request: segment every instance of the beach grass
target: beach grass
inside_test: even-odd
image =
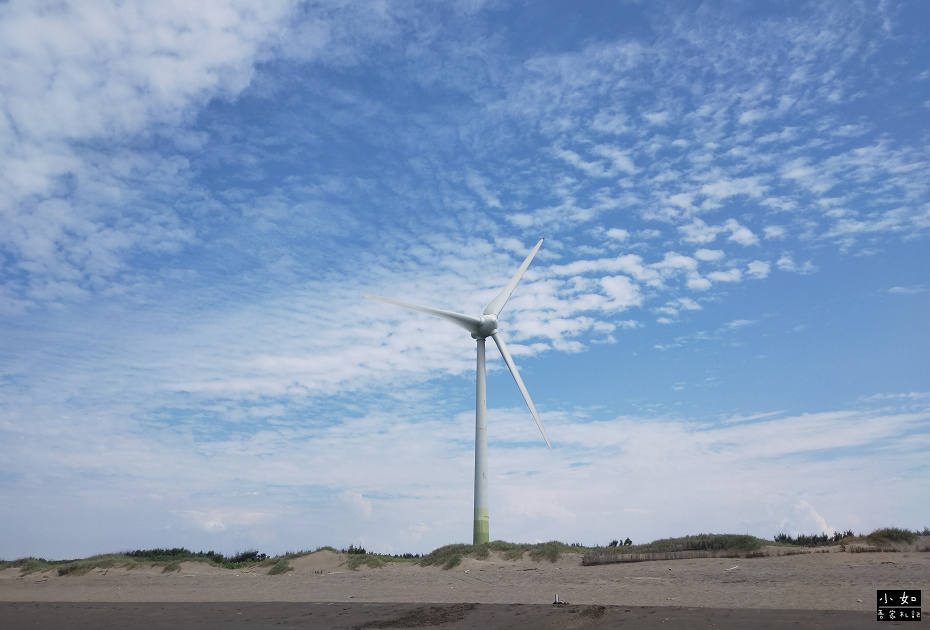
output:
[[[8,568],[19,568],[22,575],[40,572],[56,571],[59,576],[72,576],[83,575],[95,569],[155,567],[162,566],[165,573],[180,571],[182,562],[200,562],[213,566],[229,569],[237,569],[255,566],[274,566],[282,557],[270,558],[264,554],[254,550],[247,550],[228,557],[215,551],[203,552],[193,552],[183,548],[174,548],[168,549],[158,548],[97,555],[83,559],[61,560],[49,560],[31,557],[13,561],[0,561],[0,570]]]
[[[636,553],[664,553],[682,551],[729,551],[741,553],[747,553],[760,549],[771,542],[750,535],[730,534],[698,534],[700,535],[657,540],[644,545],[635,545],[624,549]]]
[[[451,569],[460,564],[463,558],[485,559],[493,552],[499,553],[503,559],[513,561],[521,559],[527,554],[531,560],[538,562],[545,560],[555,563],[564,553],[583,553],[608,547],[588,547],[578,544],[568,544],[557,541],[551,541],[533,544],[521,543],[512,543],[498,540],[477,545],[469,544],[454,544],[443,546],[424,556],[419,561],[420,566],[440,566],[445,569]]]
[[[917,538],[918,534],[909,530],[893,527],[889,527],[876,530],[866,536],[865,539],[875,545],[880,547],[898,543],[912,544]]]
[[[268,571],[268,575],[277,575],[282,574],[294,570],[290,563],[289,559],[282,557],[275,562]]]

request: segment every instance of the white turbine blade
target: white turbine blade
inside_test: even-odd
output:
[[[471,316],[406,302],[395,299],[364,293],[360,293],[365,297],[422,313],[449,321],[472,333],[476,333],[480,323],[479,319]]]
[[[502,356],[509,369],[527,404],[550,450],[552,450],[551,444],[535,407],[524,384],[505,344],[498,333],[491,335],[499,349]]]
[[[544,239],[540,240],[533,249],[508,283],[484,310],[483,314],[488,315],[492,314],[498,316],[525,272],[542,243]]]

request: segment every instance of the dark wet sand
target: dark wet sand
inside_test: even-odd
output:
[[[876,621],[875,614],[862,611],[781,609],[599,606],[595,605],[473,604],[461,603],[448,604],[271,602],[251,603],[190,603],[0,602],[0,629],[34,628],[41,629],[69,628],[73,630],[131,628],[160,629],[293,628],[322,629],[440,628],[444,630],[526,629],[595,630],[612,628],[665,629],[713,628],[717,630],[737,630],[761,628],[841,628],[855,630],[862,628],[891,627],[899,624]]]

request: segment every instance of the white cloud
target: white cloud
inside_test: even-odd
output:
[[[112,2],[7,2],[0,6],[0,58],[7,60],[0,84],[6,118],[0,128],[0,169],[3,193],[0,198],[0,246],[13,253],[26,276],[17,290],[43,300],[75,299],[126,269],[126,258],[134,252],[171,253],[194,241],[194,234],[178,210],[156,203],[138,205],[137,197],[147,188],[185,188],[185,159],[144,150],[157,138],[169,138],[210,98],[235,96],[250,84],[257,58],[292,10],[289,2],[265,6],[234,0],[208,6],[174,1],[136,4]],[[180,140],[190,139],[192,134],[181,131]],[[136,142],[143,150],[131,149]]]
[[[888,289],[888,293],[899,294],[906,294],[910,295],[922,293],[928,290],[927,288],[920,285],[910,287],[904,287],[898,286]]]
[[[682,236],[681,241],[701,245],[705,245],[714,241],[719,233],[729,231],[730,235],[727,240],[746,246],[758,244],[759,240],[747,227],[743,226],[735,219],[729,219],[719,226],[713,226],[706,224],[703,220],[695,218],[690,224],[678,226],[677,230]]]
[[[604,258],[596,260],[580,260],[564,265],[558,265],[550,267],[549,272],[558,276],[575,275],[584,273],[601,272],[607,273],[612,272],[620,272],[628,275],[637,281],[650,286],[659,286],[662,281],[660,273],[656,270],[644,264],[642,257],[634,254],[625,254],[612,258]]]
[[[498,196],[491,191],[486,179],[474,171],[469,170],[466,177],[467,184],[482,200],[486,206],[493,208],[500,208],[501,204]]]
[[[677,231],[682,234],[682,242],[704,245],[713,242],[721,230],[717,227],[708,226],[702,219],[694,219],[690,224],[686,225],[678,226]]]
[[[797,265],[790,253],[783,253],[776,264],[779,269],[783,271],[800,273],[805,275],[813,273],[817,271],[817,267],[813,265],[811,261],[807,261],[802,265]]]
[[[693,256],[698,260],[707,262],[710,261],[717,261],[722,259],[726,254],[721,250],[698,249]]]
[[[836,529],[828,525],[826,521],[807,500],[802,500],[795,504],[795,510],[802,515],[809,515],[815,526],[812,528],[811,533],[824,533],[830,536],[836,533]],[[802,532],[795,532],[796,535]]]
[[[786,127],[780,131],[766,134],[759,136],[755,141],[761,144],[788,142],[790,142],[798,136],[799,131],[797,127]]]
[[[693,271],[697,269],[698,263],[695,259],[673,251],[665,253],[662,261],[650,265],[651,268],[655,269],[665,277],[668,277],[684,271]]]
[[[857,400],[861,402],[873,402],[896,401],[922,401],[930,399],[930,392],[909,392],[905,393],[884,393],[861,397]]]
[[[728,240],[732,241],[745,246],[758,244],[759,240],[749,229],[741,225],[734,219],[728,219],[724,225],[725,229],[730,230],[731,234]]]
[[[340,495],[340,499],[365,518],[371,517],[373,509],[373,505],[371,501],[366,498],[359,492],[345,490]]]
[[[592,129],[599,132],[619,135],[627,132],[631,129],[628,118],[622,111],[614,110],[601,110],[595,116],[592,123]]]
[[[713,282],[738,282],[742,280],[742,272],[736,268],[725,271],[716,271],[706,274],[706,277]]]
[[[769,274],[771,269],[771,265],[769,262],[756,260],[749,263],[747,270],[747,275],[754,279],[765,279]]]
[[[625,241],[630,238],[630,234],[627,230],[619,228],[611,228],[606,231],[606,235],[610,238],[614,240],[621,241]]]
[[[629,150],[623,150],[619,148],[607,145],[598,145],[593,148],[595,153],[607,159],[610,163],[610,168],[606,171],[610,175],[615,175],[621,173],[625,173],[630,175],[634,175],[639,171],[635,166]]]
[[[624,310],[632,306],[638,306],[642,304],[643,298],[638,287],[627,276],[610,276],[601,278],[600,283],[606,293],[611,299],[607,308],[610,310]]]
[[[666,111],[662,111],[643,114],[643,118],[651,125],[656,126],[662,126],[668,124],[671,119],[670,113]]]
[[[764,237],[767,239],[779,239],[783,238],[787,235],[787,231],[784,227],[778,226],[767,226],[763,228]]]
[[[701,305],[693,299],[685,297],[669,301],[664,306],[654,309],[654,312],[664,316],[658,319],[659,323],[672,323],[682,311],[693,311],[702,310]]]
[[[754,123],[760,120],[763,120],[768,117],[767,113],[761,110],[755,109],[757,110],[749,110],[742,113],[737,121],[741,124],[749,124]]]
[[[577,153],[568,149],[561,148],[555,150],[555,155],[570,165],[575,167],[592,177],[605,177],[609,175],[609,172],[600,161],[586,161]]]
[[[248,85],[253,73],[252,63],[262,42],[290,12],[289,4],[263,8],[244,2],[229,2],[205,8],[180,2],[165,2],[129,7],[114,3],[36,3],[10,2],[3,6],[4,57],[12,62],[5,73],[8,110],[19,134],[37,142],[123,136],[135,134],[151,123],[178,124],[190,105],[216,94],[236,94]]]
[[[682,310],[703,310],[699,303],[690,298],[684,297],[678,299],[677,303]]]
[[[761,177],[748,177],[730,180],[722,180],[709,184],[703,185],[701,189],[702,194],[718,202],[737,195],[744,195],[754,198],[761,198],[767,189],[761,182]]]
[[[645,520],[630,524],[626,534],[638,541],[685,534],[680,523],[668,523],[667,506],[670,499],[689,515],[686,526],[725,532],[736,519],[758,537],[780,531],[809,533],[821,520],[867,530],[885,525],[866,502],[851,499],[881,494],[888,474],[904,476],[903,485],[913,489],[922,454],[913,449],[914,439],[928,420],[927,411],[893,414],[857,410],[798,415],[759,413],[752,422],[714,424],[682,418],[619,417],[591,422],[584,409],[572,414],[544,412],[543,421],[557,449],[551,453],[542,445],[525,408],[499,408],[491,402],[494,421],[489,463],[492,488],[492,526],[496,538],[571,539],[576,536],[609,538],[617,519],[614,513],[593,514],[587,507],[593,499],[611,495],[622,480],[639,479],[637,484],[626,483],[616,512],[642,515]],[[471,526],[466,517],[449,519],[449,514],[469,513],[474,421],[472,409],[447,416],[440,407],[414,406],[406,400],[403,413],[382,412],[347,418],[337,424],[277,429],[273,460],[249,452],[247,434],[233,436],[206,458],[166,427],[158,436],[173,448],[154,453],[145,438],[124,445],[125,458],[99,457],[98,441],[107,431],[88,431],[72,436],[31,436],[24,426],[16,429],[21,451],[7,463],[17,467],[39,452],[55,454],[31,481],[59,479],[60,487],[42,499],[73,508],[68,496],[80,483],[81,501],[109,517],[103,527],[96,518],[90,533],[81,519],[72,519],[71,528],[92,551],[96,545],[155,545],[164,532],[139,524],[139,511],[151,504],[163,525],[168,506],[181,510],[176,526],[197,525],[189,546],[233,550],[245,540],[275,554],[300,545],[345,544],[366,536],[378,550],[389,543],[403,551],[429,552]],[[150,467],[197,490],[195,499],[171,491],[156,497],[140,472]],[[694,496],[674,481],[683,478],[721,491],[712,498]],[[72,450],[94,453],[83,464],[56,455]],[[823,479],[816,500],[805,492],[804,479]],[[27,542],[23,554],[41,548],[58,555],[58,547]],[[43,509],[16,496],[16,508]],[[873,454],[863,461],[851,454],[864,447]],[[538,509],[554,496],[560,497],[552,510]],[[135,523],[131,540],[117,529]],[[93,553],[78,544],[71,555]],[[240,493],[243,483],[259,493]],[[130,483],[112,482],[131,473]],[[665,447],[657,452],[648,446],[661,442]],[[387,532],[404,532],[402,540]],[[579,515],[586,517],[579,531]]]
[[[689,209],[693,208],[693,199],[694,195],[689,193],[678,193],[668,197],[668,203],[684,209]]]
[[[688,288],[692,290],[703,291],[711,288],[712,284],[710,280],[701,276],[697,273],[692,273],[688,275],[687,284]]]

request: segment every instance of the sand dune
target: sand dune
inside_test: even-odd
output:
[[[55,571],[22,575],[18,568],[0,571],[0,602],[324,602],[550,604],[556,595],[573,604],[617,606],[652,606],[864,611],[874,613],[876,589],[927,589],[930,584],[930,553],[911,550],[894,553],[848,553],[832,547],[825,552],[763,558],[705,558],[583,566],[579,554],[565,554],[557,561],[506,560],[495,554],[484,560],[467,558],[456,568],[422,567],[406,562],[390,563],[380,568],[348,569],[345,555],[323,550],[291,561],[294,570],[280,575],[267,575],[268,566],[231,571],[196,562],[182,563],[180,571],[164,573],[161,567],[95,569],[83,576],[58,576]],[[930,540],[924,537],[915,548],[928,548]]]

